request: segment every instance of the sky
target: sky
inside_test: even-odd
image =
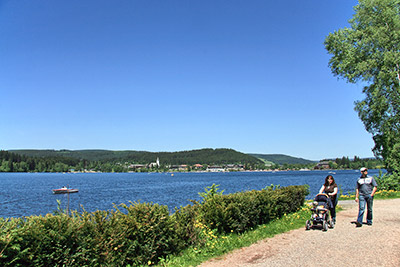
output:
[[[180,1],[172,0],[84,0],[57,1],[53,0],[0,0],[0,149],[92,149],[158,151],[179,151],[206,148],[230,148],[244,153],[283,154],[313,160],[346,156],[373,157],[371,150],[374,144],[371,135],[365,129],[354,108],[354,101],[363,99],[362,84],[350,84],[333,76],[328,65],[330,57],[324,47],[324,40],[329,33],[349,25],[357,1],[351,0],[326,1],[314,0],[263,1],[225,0]]]

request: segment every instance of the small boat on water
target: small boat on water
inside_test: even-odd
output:
[[[76,189],[75,189],[64,187],[63,187],[59,189],[54,189],[52,190],[54,194],[64,194],[69,193],[67,194],[72,193],[76,193],[80,190]]]

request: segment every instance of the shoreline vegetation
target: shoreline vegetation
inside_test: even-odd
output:
[[[203,198],[200,202],[192,201],[193,204],[175,209],[174,213],[170,214],[167,206],[157,204],[136,202],[129,205],[122,204],[115,207],[113,211],[78,212],[74,211],[68,213],[62,210],[43,216],[33,216],[18,218],[0,218],[0,266],[133,266],[152,265],[163,262],[174,255],[180,255],[184,250],[206,251],[213,248],[217,239],[223,240],[230,235],[240,235],[259,226],[276,220],[297,211],[303,207],[308,190],[308,186],[293,186],[283,187],[271,185],[262,190],[254,190],[226,195],[215,185],[205,188],[205,192],[198,194]]]
[[[362,159],[356,156],[352,159],[345,157],[333,159],[323,159],[318,162],[277,154],[266,155],[262,154],[246,154],[230,149],[201,149],[197,150],[174,152],[152,152],[130,151],[86,150],[73,151],[69,150],[20,150],[6,151],[0,150],[0,172],[46,172],[77,173],[148,172],[224,172],[247,171],[272,171],[295,170],[303,171],[316,170],[357,169],[364,167],[371,169],[380,169],[384,167],[381,160],[372,158]]]
[[[310,215],[310,201],[304,201],[308,191],[307,186],[293,186],[283,187],[271,185],[263,189],[225,195],[215,183],[200,194],[202,200],[178,209],[171,215],[167,207],[151,203],[134,203],[117,205],[114,211],[79,212],[73,211],[68,215],[66,211],[59,209],[53,214],[15,218],[0,218],[0,265],[5,266],[174,266],[195,266],[209,259],[223,255],[238,248],[245,247],[269,237],[295,229],[301,228]],[[376,194],[376,199],[400,198],[400,192],[392,190],[379,190]],[[342,195],[339,200],[354,199],[354,195],[347,196]]]

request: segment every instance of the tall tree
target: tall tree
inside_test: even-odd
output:
[[[373,149],[375,156],[383,158],[387,170],[391,172],[400,172],[400,0],[359,0],[359,4],[354,8],[355,14],[349,22],[351,27],[338,30],[328,35],[325,40],[325,47],[332,56],[328,63],[334,75],[344,79],[351,83],[361,82],[365,86],[363,90],[365,97],[362,101],[355,101],[355,108],[367,131],[372,134],[375,145]]]

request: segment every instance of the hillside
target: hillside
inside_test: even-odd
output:
[[[145,153],[147,152],[133,151],[122,151],[100,150],[95,149],[91,150],[68,150],[62,149],[64,150],[8,150],[10,152],[31,157],[50,158],[60,157],[64,157],[78,159],[83,159],[93,161],[100,161],[115,160],[123,158],[130,157],[137,155],[141,153]]]
[[[194,164],[198,163],[205,164],[233,164],[237,163],[244,164],[248,163],[253,164],[262,164],[261,160],[250,155],[246,154],[230,149],[200,149],[196,150],[175,152],[158,152],[136,151],[89,150],[10,150],[9,152],[15,153],[20,155],[24,155],[29,157],[52,158],[62,157],[67,158],[82,159],[91,161],[114,162],[121,162],[126,161],[144,164],[147,164],[154,161],[158,158],[162,164]]]
[[[254,157],[258,158],[262,160],[266,163],[271,162],[275,164],[283,165],[284,164],[310,164],[315,163],[315,161],[307,160],[302,158],[298,158],[281,154],[248,154]]]
[[[305,164],[316,163],[313,161],[281,154],[247,154],[236,151],[232,149],[207,149],[173,152],[155,152],[126,150],[122,151],[104,150],[96,150],[98,149],[87,150],[9,150],[9,152],[30,157],[47,158],[71,158],[81,160],[108,162],[127,161],[146,164],[155,161],[157,157],[165,164],[194,164],[198,163],[205,164],[223,164],[246,163],[259,164],[263,162],[268,165],[277,164],[281,165],[286,164]]]

